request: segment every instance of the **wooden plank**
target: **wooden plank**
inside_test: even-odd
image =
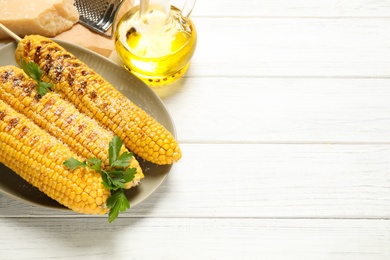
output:
[[[178,134],[178,139],[182,142],[225,142],[295,143],[299,142],[332,143],[359,142],[363,143],[372,142],[390,142],[390,79],[361,79],[273,78],[212,78],[188,78],[175,85],[155,90],[163,99],[170,112],[175,123]]]
[[[106,223],[104,219],[55,219],[49,218],[27,219],[12,218],[0,220],[0,254],[3,259],[31,259],[31,256],[37,256],[41,259],[105,259],[109,257],[113,259],[235,259],[245,256],[245,259],[304,259],[361,260],[366,259],[387,260],[390,253],[389,241],[390,221],[386,220],[281,220],[259,219],[195,219],[191,218],[177,219],[144,218],[130,219],[123,219],[111,224]]]
[[[182,144],[184,157],[173,169],[167,179],[151,197],[120,216],[123,217],[153,217],[244,218],[390,218],[390,145],[297,145],[227,144]],[[0,195],[0,217],[23,217],[40,216],[57,217],[68,213],[62,211],[58,212],[49,211],[39,207],[26,207],[12,199]],[[69,214],[70,217],[85,217],[81,215]]]
[[[390,30],[390,20],[385,18],[371,19],[360,19],[356,18],[346,19],[330,19],[307,18],[303,19],[289,18],[282,19],[274,18],[259,19],[251,17],[234,19],[206,17],[197,17],[195,21],[199,35],[198,46],[188,76],[192,76],[259,77],[374,77],[390,77],[388,66],[390,62],[390,34],[386,33]]]
[[[197,1],[192,15],[196,17],[203,17],[207,16],[218,17],[225,17],[223,16],[236,17],[250,16],[271,17],[275,16],[282,17],[389,17],[390,13],[390,0],[383,1],[371,0],[351,0],[347,1],[331,0],[326,1],[316,0],[298,0],[292,1],[278,0],[248,1],[218,0],[212,1]],[[183,5],[183,1],[173,0],[172,3],[180,7]]]
[[[390,77],[389,65],[390,61],[390,19],[319,19],[315,18],[301,19],[271,19],[239,18],[235,19],[225,18],[197,18],[195,22],[199,33],[198,46],[188,76],[207,77],[213,76],[228,77],[355,77]]]

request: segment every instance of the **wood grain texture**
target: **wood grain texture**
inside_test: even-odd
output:
[[[390,139],[390,79],[349,79],[275,78],[251,78],[197,77],[186,79],[171,88],[157,90],[175,120],[179,141],[187,143],[211,142],[262,143],[389,143]]]
[[[0,254],[3,259],[97,259],[164,259],[235,259],[245,256],[245,259],[307,259],[336,260],[347,259],[364,260],[368,259],[387,260],[390,254],[389,243],[390,222],[381,220],[274,220],[250,219],[210,219],[176,218],[160,219],[150,218],[122,219],[110,226],[103,219],[78,219],[60,218],[16,219],[2,219],[0,226],[1,232],[0,241]],[[23,241],[16,248],[13,241]]]
[[[215,0],[197,2],[192,16],[198,31],[198,45],[188,74],[174,85],[156,90],[166,105],[174,120],[184,157],[173,169],[167,179],[154,194],[109,225],[106,216],[83,216],[67,211],[57,211],[30,205],[0,194],[0,259],[155,259],[247,259],[390,260],[390,33],[390,0],[328,0],[279,0],[249,1]],[[179,7],[184,2],[173,0]]]
[[[233,17],[390,17],[390,0],[351,0],[347,1],[333,0],[324,1],[314,0],[297,0],[293,1],[279,0],[264,0],[260,1],[254,0],[245,1],[223,0],[216,0],[212,1],[197,1],[192,15],[198,17],[226,17],[224,16]],[[184,1],[176,0],[170,1],[177,6],[181,7]]]
[[[390,145],[290,145],[280,144],[272,145],[250,144],[183,144],[184,157],[173,169],[167,179],[152,196],[120,216],[124,217],[222,218],[390,218]],[[68,213],[71,217],[86,217],[68,212],[47,211],[39,207],[26,207],[14,200],[0,196],[0,216],[5,217],[60,216]]]
[[[196,18],[195,23],[199,34],[197,50],[193,58],[191,68],[188,73],[187,77],[209,77],[214,76],[223,77],[294,77],[325,78],[329,77],[360,78],[370,78],[374,77],[385,78],[390,78],[388,66],[390,62],[390,55],[388,51],[390,47],[390,35],[386,32],[390,31],[390,20],[385,18],[371,19],[365,19],[353,18],[349,19],[289,18],[272,18],[262,19],[254,17],[234,18],[201,18]]]
[[[323,19],[313,18],[307,19],[271,18],[267,19],[253,18],[197,18],[195,22],[199,32],[199,37],[197,51],[193,58],[192,67],[188,74],[189,77],[208,77],[212,76],[227,77],[353,77],[359,78],[370,77],[389,77],[390,56],[389,52],[390,44],[390,19]]]

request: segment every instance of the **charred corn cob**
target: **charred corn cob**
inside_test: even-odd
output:
[[[145,112],[129,100],[93,70],[59,45],[51,40],[42,36],[30,35],[20,41],[16,50],[15,55],[16,60],[20,63],[20,57],[22,57],[27,61],[33,61],[39,65],[43,72],[43,79],[48,82],[56,84],[52,89],[71,102],[82,112],[95,119],[103,125],[111,130],[122,139],[126,147],[145,160],[158,164],[171,164],[181,158],[181,153],[179,145],[172,135],[160,124]]]
[[[37,83],[23,72],[23,70],[13,66],[4,66],[0,68],[0,99],[7,104],[30,119],[36,124],[67,145],[80,156],[86,159],[92,157],[98,158],[103,161],[105,165],[109,165],[108,152],[109,143],[115,134],[101,127],[96,121],[81,113],[69,102],[61,98],[59,94],[51,91],[42,97],[37,94]],[[142,170],[134,156],[129,166],[138,170],[132,182],[127,183],[127,188],[135,186],[139,183],[140,179],[144,177]],[[121,153],[128,150],[123,146]]]
[[[0,162],[7,166],[18,174],[28,182],[55,200],[67,207],[77,212],[87,214],[103,214],[107,212],[106,201],[111,192],[104,188],[100,174],[85,168],[80,168],[70,172],[62,163],[70,156],[78,158],[69,148],[40,128],[23,115],[17,112],[9,106],[0,100]]]

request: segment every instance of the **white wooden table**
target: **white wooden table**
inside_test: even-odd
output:
[[[89,217],[28,205],[0,194],[0,259],[275,259],[365,259],[390,260],[390,0],[300,0],[204,1],[198,0],[192,16],[199,33],[198,47],[188,74],[176,84],[158,92],[173,117],[184,156],[173,168],[167,179],[153,195],[109,225],[105,217]]]

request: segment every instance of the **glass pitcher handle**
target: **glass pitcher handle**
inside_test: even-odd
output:
[[[196,0],[186,0],[186,1],[183,7],[181,12],[182,16],[182,17],[187,18],[189,18],[190,15],[196,2]]]

